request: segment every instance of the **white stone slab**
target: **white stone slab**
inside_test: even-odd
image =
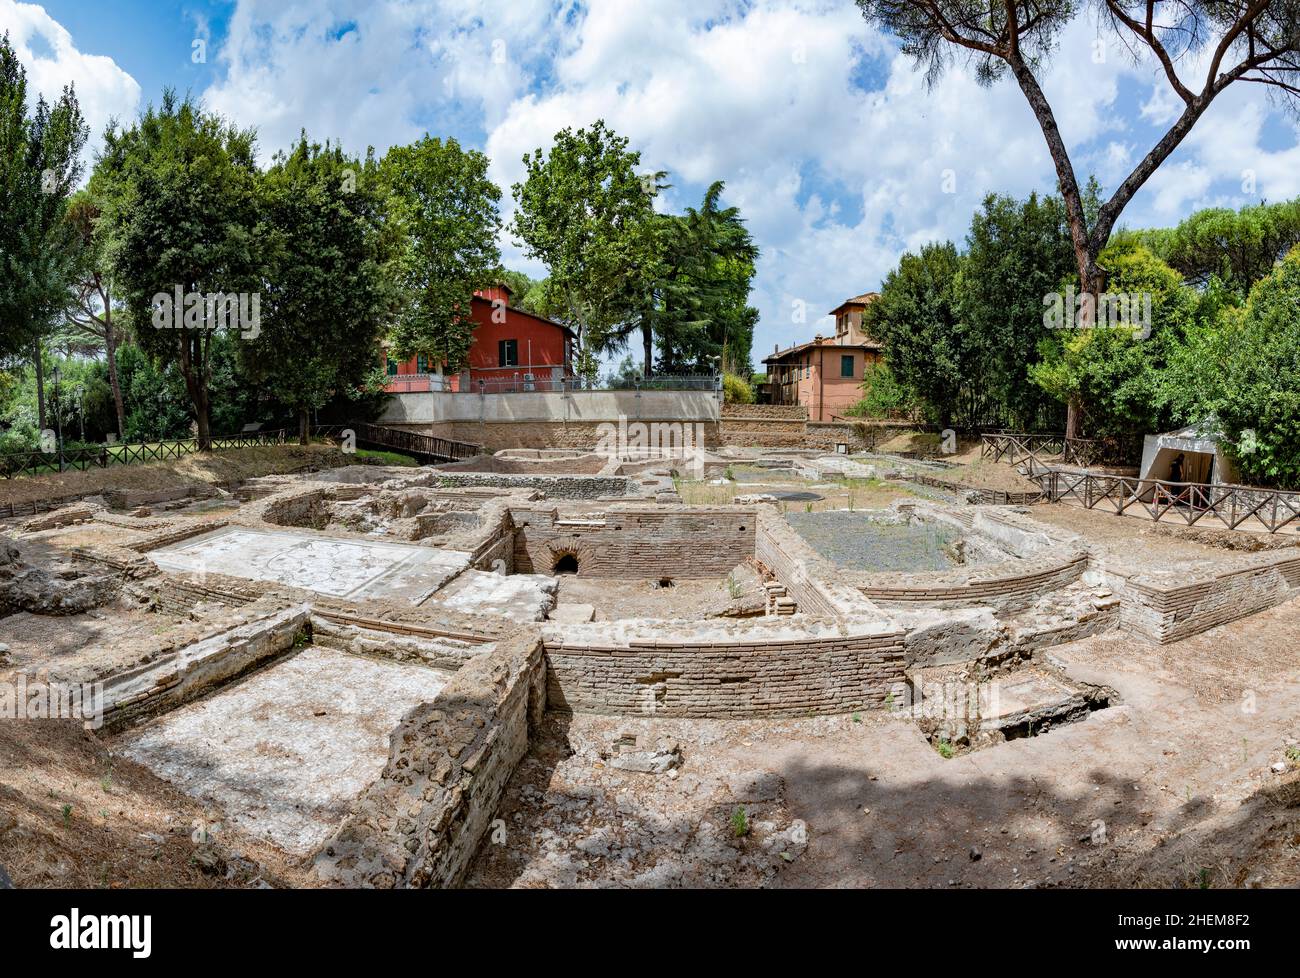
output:
[[[506,575],[469,569],[460,575],[429,602],[470,614],[490,614],[503,616],[518,621],[541,621],[555,605],[558,582],[552,577],[540,575]]]
[[[417,605],[469,564],[467,553],[386,542],[338,538],[296,530],[267,530],[231,526],[152,551],[148,555],[162,570],[199,576],[211,573],[275,582],[328,595],[349,598],[405,598]]]
[[[124,753],[196,799],[214,804],[241,830],[267,840],[294,855],[309,855],[325,842],[360,794],[380,775],[389,755],[389,735],[409,709],[435,698],[449,676],[422,666],[379,661],[311,646],[294,657],[123,736]]]

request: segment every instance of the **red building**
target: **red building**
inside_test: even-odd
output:
[[[565,381],[571,378],[575,335],[568,327],[510,305],[511,290],[504,284],[477,291],[472,302],[471,317],[475,323],[467,368],[455,374],[440,373],[437,366],[421,355],[402,362],[385,358],[389,380],[387,393],[421,392],[437,389],[465,392],[541,391],[562,389]]]

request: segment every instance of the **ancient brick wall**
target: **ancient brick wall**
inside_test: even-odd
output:
[[[987,604],[1012,609],[1026,606],[1042,595],[1061,588],[1075,580],[1088,568],[1087,554],[1077,553],[1056,558],[1047,557],[1032,561],[1017,561],[963,571],[903,575],[897,574],[866,575],[846,573],[845,579],[853,581],[867,598],[875,602],[963,607],[978,604]]]
[[[808,416],[807,406],[796,405],[743,404],[723,404],[721,414],[723,420],[740,419],[807,421]]]
[[[1265,552],[1240,558],[1238,567],[1204,575],[1189,581],[1186,574],[1146,575],[1130,578],[1117,589],[1122,597],[1121,627],[1158,643],[1172,642],[1274,606],[1294,596],[1300,588],[1300,555]]]
[[[561,555],[571,554],[578,560],[578,576],[633,579],[679,578],[694,579],[724,576],[754,552],[756,514],[752,509],[739,507],[628,506],[614,504],[602,513],[567,517],[555,508],[512,508],[515,529],[515,572],[550,574]]]
[[[558,475],[527,475],[449,471],[440,470],[437,476],[438,484],[450,487],[482,487],[487,486],[514,489],[536,489],[553,498],[578,499],[595,499],[628,494],[628,479],[620,476]]]
[[[621,715],[710,718],[781,717],[844,713],[883,706],[892,686],[903,681],[903,632],[890,624],[863,620],[835,622],[802,620],[797,624],[771,618],[739,623],[642,623],[623,632],[613,623],[544,628],[549,703],[554,709]]]
[[[872,614],[876,610],[859,591],[841,581],[841,572],[829,561],[819,555],[785,520],[772,506],[758,507],[754,557],[787,587],[788,594],[796,601],[798,611],[815,616],[835,617],[848,614]]]
[[[520,630],[489,652],[469,660],[433,701],[412,710],[392,733],[389,760],[380,778],[367,789],[348,818],[314,858],[315,870],[322,879],[343,887],[451,887],[460,883],[496,812],[508,781],[528,748],[531,727],[539,721],[545,706],[545,668],[540,637],[535,630]]]

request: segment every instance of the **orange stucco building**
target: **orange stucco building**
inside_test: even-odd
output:
[[[804,405],[811,420],[828,422],[864,397],[862,386],[866,370],[883,359],[882,346],[862,330],[862,315],[869,303],[878,297],[878,293],[866,293],[847,300],[829,314],[835,318],[835,335],[830,337],[816,336],[812,341],[783,350],[778,349],[765,360],[772,404]]]

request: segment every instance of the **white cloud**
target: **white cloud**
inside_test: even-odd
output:
[[[315,138],[339,137],[353,151],[408,142],[425,133],[458,134],[488,152],[508,217],[510,185],[521,177],[523,153],[548,144],[555,131],[603,119],[642,152],[644,167],[671,171],[668,207],[693,205],[711,180],[726,181],[726,203],[739,205],[763,252],[753,300],[763,314],[754,355],[810,337],[822,315],[848,295],[877,287],[902,251],[939,238],[962,242],[972,214],[986,194],[1053,191],[1057,179],[1037,123],[1013,79],[982,89],[958,63],[931,90],[890,38],[873,27],[845,0],[429,0],[325,0],[312,4],[239,0],[214,56],[224,76],[204,94],[209,106],[260,132],[264,160],[305,129]],[[1040,77],[1081,178],[1093,172],[1113,191],[1181,108],[1154,64],[1132,62],[1113,41],[1099,49],[1094,20],[1081,16],[1065,28]],[[1300,144],[1265,107],[1256,85],[1230,88],[1127,209],[1129,226],[1169,223],[1204,203],[1252,199],[1238,188],[1247,169],[1256,175],[1258,196],[1275,200],[1300,194]],[[54,51],[70,50],[84,75],[90,63],[39,9],[0,0],[0,16],[43,17]],[[503,239],[506,261],[534,273],[541,272]],[[790,321],[795,301],[807,304],[807,323]],[[140,96],[134,87],[121,98],[134,106]],[[1193,61],[1184,69],[1189,79],[1202,69]]]
[[[216,59],[226,76],[204,94],[207,106],[243,124],[258,127],[263,158],[293,142],[303,128],[315,139],[337,138],[356,153],[372,145],[379,151],[417,139],[427,131],[439,136],[470,112],[476,126],[491,122],[531,81],[530,71],[554,5],[548,0],[513,0],[490,8],[471,0],[430,0],[408,3],[332,0],[311,4],[285,4],[280,0],[240,0]]]
[[[91,150],[111,119],[128,119],[137,111],[141,97],[140,85],[109,56],[84,53],[74,42],[69,32],[38,5],[0,0],[0,34],[8,32],[18,57],[28,73],[29,97],[33,103],[38,95],[51,102],[58,98],[66,84],[74,85],[81,108],[91,131],[91,140],[86,152],[86,161],[90,162]]]

